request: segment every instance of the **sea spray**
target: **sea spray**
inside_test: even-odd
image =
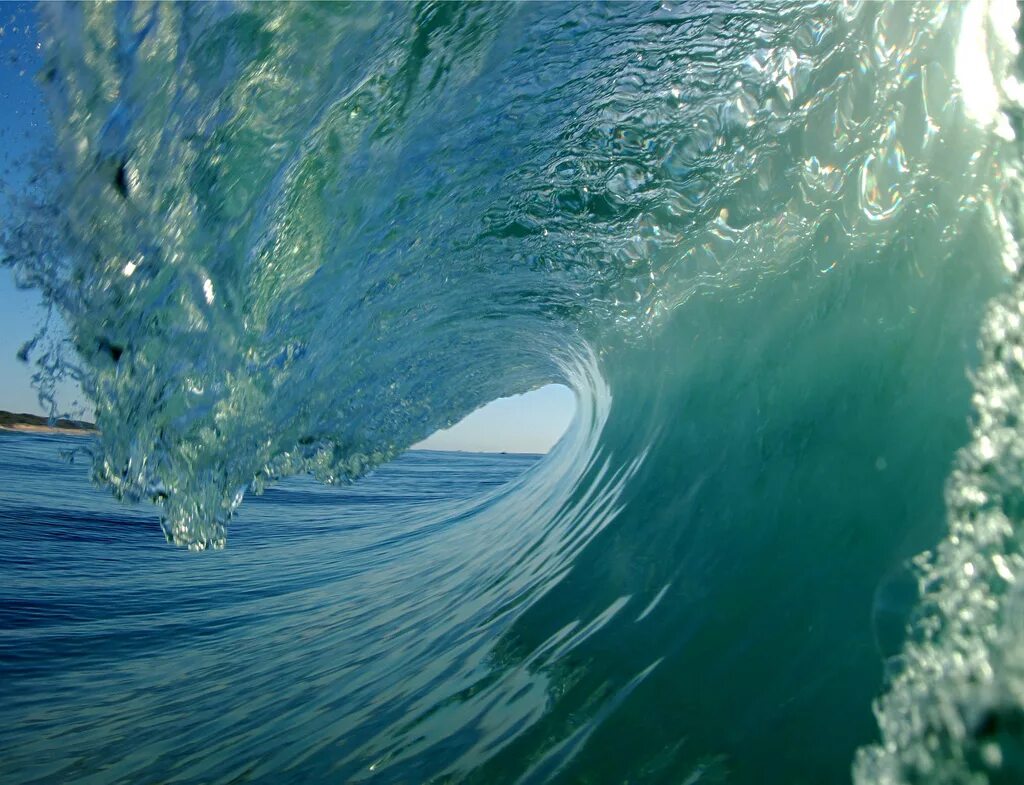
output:
[[[854,773],[857,782],[885,784],[924,781],[931,783],[1018,782],[1024,775],[1024,645],[1020,580],[1023,572],[1021,532],[1024,444],[1021,419],[1024,410],[1024,288],[1021,283],[1022,191],[1020,145],[1024,92],[1019,79],[1019,11],[1013,3],[972,3],[965,10],[957,57],[958,71],[970,77],[972,89],[965,94],[967,112],[996,131],[994,145],[1003,144],[1001,175],[991,208],[1001,235],[1001,260],[1014,285],[1010,291],[992,300],[980,331],[981,360],[971,375],[974,388],[971,441],[958,452],[945,492],[949,534],[939,545],[916,559],[920,601],[908,629],[910,639],[897,661],[896,673],[876,708],[883,743],[860,751]]]

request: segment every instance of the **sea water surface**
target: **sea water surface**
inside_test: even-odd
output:
[[[414,707],[441,692],[454,674],[467,678],[486,672],[485,663],[465,651],[499,610],[482,589],[457,604],[444,603],[444,586],[471,580],[473,554],[500,545],[502,520],[482,521],[473,514],[500,501],[541,456],[410,452],[351,487],[339,489],[299,477],[266,492],[247,512],[243,548],[200,559],[163,545],[151,506],[125,507],[90,485],[87,465],[66,460],[88,437],[7,433],[0,438],[0,782],[348,782],[369,770],[359,750]],[[514,699],[497,692],[495,702]]]
[[[1024,316],[1021,148],[1024,106],[1018,7],[1007,0],[948,3],[713,2],[628,4],[55,4],[42,6],[38,83],[53,129],[34,165],[31,188],[2,191],[9,206],[0,258],[65,320],[25,348],[44,395],[64,377],[80,383],[103,433],[70,468],[51,463],[38,437],[4,439],[5,568],[0,776],[20,782],[712,783],[1007,784],[1024,781]],[[522,459],[403,455],[406,448],[492,400],[552,383],[566,384],[577,397],[575,422],[551,453],[512,478]],[[85,489],[85,474],[120,500],[154,503],[131,513]]]

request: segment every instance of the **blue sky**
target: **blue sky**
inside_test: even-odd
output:
[[[35,11],[29,4],[0,4],[0,105],[0,178],[7,188],[23,186],[28,176],[27,160],[34,145],[47,136],[48,125],[40,94],[34,78],[41,64],[36,31]],[[525,395],[496,400],[479,410],[452,428],[438,433],[416,446],[445,450],[546,452],[566,430],[575,408],[574,394],[562,385],[550,385]],[[16,356],[22,345],[33,337],[45,316],[38,293],[17,288],[11,270],[0,267],[0,409],[20,412],[43,413],[30,381],[35,368],[18,360]],[[60,389],[59,400],[62,408],[69,408],[73,401],[80,398],[80,392],[69,384]],[[0,221],[10,220],[7,208],[0,204]]]
[[[29,171],[26,162],[33,148],[49,132],[44,107],[33,77],[40,64],[34,12],[30,6],[20,3],[0,5],[0,107],[0,178],[5,190],[17,192],[25,186]],[[4,268],[0,270],[0,408],[37,413],[41,411],[36,394],[30,385],[33,368],[17,359],[16,352],[33,336],[46,315],[37,292],[17,289],[11,270]],[[0,198],[0,221],[10,221],[6,204]]]
[[[444,450],[497,451],[540,453],[548,451],[567,428],[575,408],[575,396],[569,389],[561,385],[548,385],[530,393],[496,400],[472,414],[450,429],[438,432],[416,447]]]

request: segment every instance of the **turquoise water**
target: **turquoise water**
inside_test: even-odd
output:
[[[110,692],[75,674],[92,649],[41,658],[44,675],[7,680],[27,713],[4,725],[3,749],[23,749],[13,780],[56,776],[35,766],[55,755],[82,781],[611,783],[1018,782],[1023,775],[1024,650],[1019,607],[1024,306],[1019,284],[1020,102],[1016,6],[1000,2],[893,4],[46,6],[46,62],[39,77],[58,139],[39,165],[43,204],[24,208],[4,236],[6,263],[56,305],[70,336],[42,357],[47,376],[73,375],[93,402],[103,439],[87,448],[93,479],[126,500],[154,500],[167,541],[82,518],[80,493],[54,492],[70,528],[113,538],[105,564],[146,586],[163,563],[176,568],[121,604],[165,603],[137,622],[152,656],[110,657],[103,668],[132,672]],[[512,476],[512,463],[479,464],[439,489],[455,457],[399,457],[408,446],[493,399],[557,381],[576,391],[577,418],[554,451],[498,490],[475,487],[481,477]],[[247,612],[218,595],[219,575],[237,565],[259,587]],[[383,495],[346,527],[346,500],[411,481],[408,499]],[[34,545],[11,549],[26,575],[44,574]],[[344,485],[378,465],[381,471],[347,491],[313,486],[311,478]],[[275,599],[275,581],[302,587],[293,602]],[[80,736],[52,730],[77,716]],[[103,581],[77,586],[85,604]],[[128,694],[131,720],[113,719]],[[116,632],[115,615],[94,622]]]

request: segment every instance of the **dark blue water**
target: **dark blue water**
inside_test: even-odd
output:
[[[236,529],[240,548],[197,555],[165,545],[152,506],[127,507],[89,484],[87,462],[69,464],[59,453],[82,445],[82,438],[2,433],[0,439],[0,777],[3,783],[109,782],[318,781],[336,771],[332,781],[347,780],[346,758],[394,716],[388,704],[410,705],[410,697],[435,687],[445,671],[474,665],[434,656],[439,647],[451,654],[466,644],[437,634],[472,636],[471,616],[488,616],[487,606],[423,608],[441,590],[480,534],[463,530],[469,513],[483,503],[494,504],[503,487],[536,464],[538,456],[416,452],[407,454],[352,487],[329,487],[298,476],[254,499]]]

